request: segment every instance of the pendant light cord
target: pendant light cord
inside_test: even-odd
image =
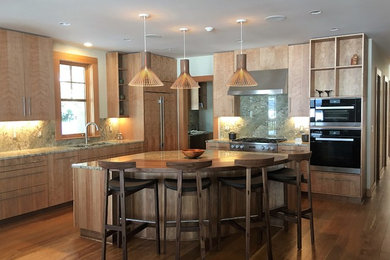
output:
[[[184,35],[183,39],[184,47],[184,59],[186,59],[186,30],[183,30]]]
[[[143,17],[144,21],[144,52],[146,52],[146,16]]]
[[[240,25],[241,29],[241,33],[240,37],[241,35],[240,45],[241,49],[240,54],[242,54],[243,44],[243,23],[241,20]]]

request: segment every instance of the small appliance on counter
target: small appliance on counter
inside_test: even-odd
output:
[[[234,132],[229,132],[229,140],[235,140],[237,138],[237,134]]]

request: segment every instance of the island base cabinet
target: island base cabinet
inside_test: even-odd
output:
[[[46,156],[30,156],[32,157],[4,160],[0,160],[0,219],[4,219],[48,207],[48,185],[47,181],[48,177],[48,162]]]

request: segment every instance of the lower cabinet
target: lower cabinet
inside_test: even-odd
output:
[[[71,201],[73,200],[73,172],[71,164],[84,161],[90,161],[130,154],[139,153],[143,151],[143,142],[104,147],[83,149],[75,151],[55,153],[46,155],[32,156],[0,160],[0,220],[35,211],[41,209]]]
[[[74,163],[78,162],[78,152],[76,151],[69,152],[52,154],[48,154],[49,162],[49,172],[48,176],[49,190],[49,206],[57,205],[65,202],[72,201],[73,197],[73,177],[71,165]]]
[[[206,142],[206,149],[211,150],[230,150],[230,146],[229,142]]]
[[[47,156],[31,156],[14,159],[0,160],[0,219],[4,219],[48,207],[48,160]]]

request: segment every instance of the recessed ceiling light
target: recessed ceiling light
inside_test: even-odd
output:
[[[277,22],[286,20],[286,16],[282,15],[272,15],[265,18],[265,20],[269,22]]]
[[[72,24],[68,22],[60,22],[58,23],[62,26],[66,26],[64,27],[69,26]]]
[[[339,31],[339,28],[333,27],[335,28],[331,28],[330,31],[332,32]]]
[[[131,41],[133,41],[129,38],[125,38],[122,40],[130,42]]]
[[[320,10],[313,10],[309,12],[311,15],[317,15],[322,14],[322,11]]]
[[[86,47],[91,47],[94,45],[90,42],[85,42],[83,45]]]
[[[214,30],[214,27],[208,26],[204,28],[207,32],[210,32]]]

